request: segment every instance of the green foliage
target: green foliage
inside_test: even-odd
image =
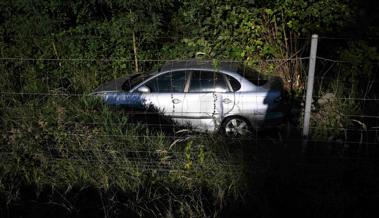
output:
[[[149,130],[144,126],[130,123],[126,113],[119,110],[112,110],[101,103],[99,99],[93,97],[79,96],[64,97],[59,96],[50,96],[42,102],[31,100],[27,103],[3,110],[2,128],[8,130],[1,135],[2,152],[0,176],[0,187],[1,194],[8,193],[7,197],[14,201],[14,191],[24,185],[30,185],[42,188],[50,187],[60,190],[72,187],[93,187],[103,190],[116,189],[136,193],[147,185],[164,184],[171,181],[168,185],[189,193],[197,187],[203,187],[216,195],[221,190],[227,195],[234,195],[244,186],[239,186],[242,171],[225,169],[223,163],[233,161],[217,154],[220,141],[207,141],[207,150],[200,144],[205,142],[197,139],[189,141],[171,148],[169,139],[163,135]],[[16,182],[13,187],[8,187],[10,181]]]
[[[349,1],[333,0],[322,0],[309,2],[309,1],[300,0],[302,1],[283,0],[279,1],[275,1],[269,5],[269,9],[266,9],[266,14],[276,20],[277,23],[282,23],[290,30],[295,32],[296,34],[323,33],[335,31],[352,21],[351,18],[353,12],[353,8],[349,6]]]
[[[134,58],[138,59],[141,72],[148,72],[161,64],[158,60],[195,58],[200,51],[206,59],[213,59],[216,68],[219,60],[229,59],[244,62],[265,73],[280,75],[296,93],[303,93],[302,71],[300,67],[303,63],[298,59],[293,62],[264,62],[268,59],[283,59],[300,57],[304,44],[312,33],[323,35],[334,34],[347,29],[359,11],[346,0],[326,0],[310,1],[281,0],[275,1],[213,0],[105,1],[90,0],[85,2],[29,0],[0,2],[0,58],[15,58],[0,60],[0,128],[1,132],[0,181],[0,193],[5,193],[8,203],[17,198],[18,188],[26,184],[64,189],[92,186],[100,190],[120,189],[126,192],[138,193],[145,187],[169,187],[171,192],[187,193],[184,197],[172,194],[170,198],[178,207],[176,214],[183,216],[204,216],[204,205],[194,203],[201,199],[202,188],[209,190],[216,200],[212,204],[221,204],[226,196],[237,196],[246,189],[238,152],[232,154],[224,149],[227,145],[220,139],[209,137],[205,140],[191,138],[175,145],[163,134],[130,122],[129,117],[122,111],[116,111],[104,106],[98,99],[84,96],[105,81],[133,73],[136,69]],[[339,134],[338,128],[347,126],[351,121],[342,115],[361,113],[362,103],[337,99],[343,97],[376,96],[371,85],[377,78],[376,74],[379,57],[376,47],[365,40],[351,42],[346,46],[330,45],[330,53],[351,63],[339,65],[339,70],[330,73],[332,77],[349,82],[350,86],[333,82],[324,83],[322,95],[330,92],[335,93],[335,98],[317,108],[312,124],[323,131],[313,132],[315,138],[329,138]],[[158,167],[169,167],[165,174],[155,170],[145,171],[146,163],[133,160],[126,154],[126,150],[140,150],[148,153]],[[156,193],[151,193],[134,202],[150,202],[149,197],[160,199]],[[235,169],[228,167],[237,162]],[[134,208],[143,208],[147,205],[139,205]],[[32,58],[25,61],[17,58]],[[138,160],[145,158],[137,155]],[[136,39],[133,44],[133,34]]]
[[[312,126],[316,127],[313,133],[313,137],[319,139],[334,139],[338,137],[345,139],[346,135],[343,131],[345,129],[351,129],[354,121],[362,114],[371,114],[376,112],[370,111],[378,106],[377,101],[367,102],[361,100],[365,98],[374,99],[378,97],[375,89],[375,85],[377,77],[376,71],[378,70],[376,64],[379,59],[379,54],[376,47],[370,46],[366,41],[352,41],[347,48],[343,48],[337,52],[340,60],[345,62],[339,63],[335,66],[335,71],[329,76],[336,79],[325,84],[319,88],[321,100],[325,103],[320,104],[316,103],[318,107],[314,114],[312,121]],[[331,98],[326,100],[322,100],[323,96],[333,94]],[[360,122],[365,123],[369,120],[363,118]]]
[[[344,93],[352,97],[357,97],[368,96],[372,91],[372,83],[375,82],[377,76],[376,73],[378,69],[376,64],[379,60],[379,53],[376,47],[370,45],[366,42],[361,40],[362,41],[354,41],[350,43],[347,49],[342,49],[338,52],[341,60],[345,60],[348,64],[341,64],[340,76],[342,80],[348,81],[352,84],[345,89],[349,93]]]

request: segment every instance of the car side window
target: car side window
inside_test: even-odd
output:
[[[185,85],[187,76],[186,77],[187,72],[183,71],[176,71],[171,73],[172,77],[171,84],[171,91],[174,92],[184,92]]]
[[[231,86],[233,90],[233,92],[234,92],[238,91],[241,87],[241,85],[239,81],[233,77],[228,75],[226,75],[227,79],[228,79]]]
[[[217,72],[207,71],[193,71],[192,74],[190,83],[189,92],[227,92],[231,90],[229,90],[224,77],[223,74]]]
[[[177,71],[173,72],[169,72],[154,78],[146,83],[145,84],[146,86],[150,88],[150,92],[155,92],[153,93],[159,92],[163,93],[172,92],[184,92],[184,88],[186,79],[186,72],[182,71]]]

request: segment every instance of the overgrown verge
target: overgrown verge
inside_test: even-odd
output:
[[[207,140],[197,137],[184,136],[177,140],[145,126],[129,122],[127,114],[121,110],[113,110],[105,106],[97,98],[85,96],[74,96],[66,97],[57,93],[57,95],[20,104],[25,97],[19,96],[19,102],[11,107],[2,109],[2,127],[5,131],[1,135],[0,189],[2,208],[12,207],[29,196],[45,196],[51,204],[58,203],[70,214],[75,208],[62,200],[77,192],[78,195],[87,189],[107,195],[114,192],[126,201],[106,198],[109,205],[103,207],[105,213],[112,211],[112,203],[128,204],[127,209],[140,216],[159,216],[170,213],[176,216],[188,216],[199,217],[218,214],[225,203],[241,197],[241,191],[245,188],[242,162],[224,149],[221,140],[211,137]],[[62,195],[62,199],[56,202],[56,195]],[[25,195],[26,188],[30,192]],[[208,197],[204,199],[204,191]]]

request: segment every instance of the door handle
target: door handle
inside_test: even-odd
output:
[[[222,102],[226,104],[228,104],[232,102],[230,99],[226,98],[225,99],[224,98]]]
[[[174,98],[176,99],[172,99],[172,102],[175,104],[177,104],[181,102],[181,100]]]

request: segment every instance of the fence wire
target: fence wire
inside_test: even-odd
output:
[[[184,117],[196,114],[209,115],[215,127],[223,126],[222,120],[217,123],[215,117],[225,115],[217,111],[222,94],[210,91],[209,98],[193,100],[190,104],[196,106],[196,110],[189,111],[174,104],[164,110],[130,110],[108,107],[93,100],[93,93],[96,88],[114,79],[133,75],[135,60],[114,58],[46,58],[2,57],[0,63],[3,79],[0,92],[0,122],[3,144],[17,143],[20,138],[37,138],[36,143],[51,140],[45,144],[52,152],[57,149],[50,146],[59,140],[80,145],[85,144],[98,143],[128,146],[133,138],[135,144],[143,144],[148,140],[155,141],[149,143],[163,143],[167,148],[181,140],[185,142],[183,146],[191,140],[195,140],[197,144],[218,143],[219,138],[198,132],[189,125],[170,120],[170,115],[178,111]],[[311,120],[311,143],[329,143],[344,145],[346,149],[355,145],[368,147],[362,149],[368,152],[379,143],[379,98],[377,94],[378,82],[376,76],[351,70],[354,63],[348,61],[317,57],[317,63]],[[281,77],[283,85],[290,95],[286,100],[290,109],[285,121],[268,130],[257,125],[248,138],[229,137],[222,139],[231,142],[226,144],[246,144],[256,146],[269,143],[282,145],[301,143],[302,118],[305,96],[300,90],[304,90],[304,85],[307,78],[306,72],[308,57],[274,59],[254,62],[256,68],[264,71],[260,74]],[[174,67],[178,60],[150,59],[138,60],[141,73],[159,72],[161,64]],[[149,157],[152,151],[132,149],[131,152],[149,154],[147,157],[134,157],[127,161],[139,162],[142,167],[153,169],[168,169],[159,165],[160,161]],[[165,92],[169,91],[178,84],[172,73],[169,78]],[[229,87],[225,94],[236,96],[233,85],[230,79],[223,78]],[[213,62],[215,71],[221,63],[243,64],[239,61],[223,60]],[[214,88],[219,81],[218,75],[213,74],[213,78],[209,78]],[[184,155],[185,151],[177,151],[171,150],[168,156]],[[255,82],[259,85],[266,83],[266,78],[258,76]],[[182,87],[181,96],[190,95],[189,87]],[[2,157],[13,154],[8,148],[0,152]],[[193,79],[193,83],[198,82],[201,86],[209,82],[202,78],[197,81]],[[250,95],[250,103],[258,102],[261,98]],[[183,81],[189,86],[186,82],[193,73],[186,73]],[[175,98],[172,93],[164,101],[171,102]],[[49,161],[64,161],[52,155]],[[250,72],[240,71],[241,75],[246,78]],[[205,123],[198,122],[197,126],[206,127]],[[224,167],[236,165],[223,163]],[[91,156],[90,161],[99,161]],[[71,152],[79,152],[71,147]],[[234,107],[245,107],[242,105],[234,105]],[[61,139],[69,137],[71,141]],[[186,133],[180,133],[184,128]],[[70,161],[76,159],[71,156]]]

